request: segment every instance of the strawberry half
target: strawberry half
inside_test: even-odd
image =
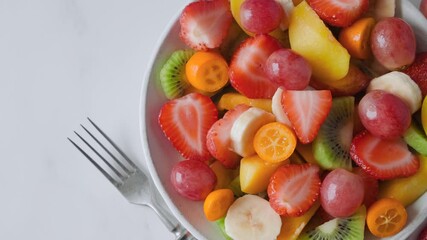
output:
[[[411,79],[415,81],[420,88],[422,93],[423,98],[427,95],[427,52],[423,52],[418,54],[417,54],[415,59],[413,63],[406,69],[404,70],[404,74],[405,73],[411,77]]]
[[[369,0],[307,0],[312,9],[318,14],[320,18],[330,25],[338,27],[346,27],[350,25],[355,21],[363,14],[368,10],[369,6]]]
[[[365,130],[354,137],[350,149],[350,154],[354,162],[362,168],[363,168],[365,172],[377,179],[384,180],[402,177],[407,177],[413,175],[418,171],[420,163],[418,158],[410,152],[406,143],[400,138],[392,140],[385,140],[374,136]]]
[[[180,17],[180,23],[181,27],[180,34],[181,39],[190,47],[196,50],[205,50],[219,47],[226,36],[233,19],[230,8],[230,4],[228,0],[211,0],[198,1],[188,4],[184,9]]]
[[[215,105],[210,98],[199,93],[191,93],[179,98],[169,101],[161,108],[158,120],[161,128],[165,135],[176,149],[177,149],[184,158],[191,160],[198,160],[202,161],[209,160],[211,157],[206,145],[206,136],[208,131],[218,118],[218,112]]]
[[[278,86],[271,81],[270,81],[264,71],[264,66],[267,59],[273,52],[281,48],[280,42],[274,38],[265,34],[264,34],[249,38],[242,43],[232,57],[229,69],[230,82],[233,87],[242,94],[249,98],[271,98],[274,94]]]
[[[285,90],[282,94],[282,106],[290,121],[300,142],[304,144],[312,142],[315,138],[322,124],[325,120],[330,111],[332,104],[332,96],[330,90]]]
[[[241,158],[238,154],[231,150],[231,145],[230,132],[234,122],[239,116],[249,108],[249,106],[241,104],[226,112],[222,118],[215,122],[209,130],[207,134],[206,144],[210,154],[220,162],[227,168],[235,168],[239,165]]]
[[[280,215],[295,217],[300,216],[307,212],[318,198],[320,191],[321,181],[319,175],[319,168],[317,165],[307,164],[289,164],[278,168],[270,179],[267,191],[271,207]]]

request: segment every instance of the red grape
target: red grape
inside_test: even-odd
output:
[[[284,15],[284,12],[281,6],[274,0],[245,0],[240,7],[240,17],[241,23],[244,29],[252,33],[258,34],[267,33],[271,32],[279,26]]]
[[[416,41],[414,33],[411,26],[403,20],[399,18],[391,17],[379,21],[375,26],[371,34],[371,48],[375,57],[381,65],[390,70],[396,70],[412,63],[415,59],[416,47]]]
[[[409,126],[411,121],[411,112],[408,106],[398,97],[390,93],[380,90],[375,90],[366,94],[361,100],[358,107],[359,116],[363,125],[371,134],[384,139],[393,139],[402,136]]]
[[[320,194],[320,199],[321,205],[325,211],[329,214],[334,217],[347,217],[353,214],[359,207],[362,203],[364,196],[364,187],[363,182],[361,177],[344,169],[339,168],[330,172],[325,178],[322,183]]]
[[[195,160],[185,160],[177,163],[173,168],[171,174],[171,180],[172,184],[177,192],[181,195],[191,200],[197,201],[205,199],[208,194],[212,191],[217,181],[216,176],[212,169],[208,165],[203,162]]]
[[[427,225],[425,225],[423,229],[419,234],[417,240],[427,240]]]
[[[283,87],[288,90],[301,90],[305,89],[308,85],[310,81],[312,70],[310,65],[303,57],[289,49],[279,49],[272,53],[268,58],[265,65],[265,71],[270,80],[278,85]]]
[[[420,4],[419,8],[422,14],[427,18],[427,0],[422,0]]]

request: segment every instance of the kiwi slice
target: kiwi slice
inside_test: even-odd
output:
[[[365,223],[366,213],[366,209],[363,204],[352,216],[345,218],[336,218],[324,223],[316,228],[303,233],[299,236],[298,240],[357,240],[364,239]]]
[[[225,222],[225,217],[219,219],[215,222],[217,226],[218,226],[225,239],[226,240],[232,240],[232,238],[228,236],[228,235],[225,230],[225,225],[224,220]]]
[[[313,153],[317,163],[324,169],[328,169],[329,170],[339,168],[343,168],[348,170],[352,170],[352,161],[349,152],[351,143],[353,136],[353,127],[354,123],[353,119],[354,105],[354,97],[350,96],[345,97],[333,98],[332,107],[325,121],[322,125],[312,145]]]
[[[179,97],[181,97],[184,93],[189,84],[186,78],[185,71],[185,66],[189,59],[194,54],[194,50],[178,50],[173,52],[162,67],[160,71],[160,82],[162,87],[165,94],[168,99],[173,99]]]
[[[424,156],[427,156],[427,137],[426,135],[417,124],[413,121],[412,122],[409,128],[405,132],[403,137],[406,143],[418,153]]]

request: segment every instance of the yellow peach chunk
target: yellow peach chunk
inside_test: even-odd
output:
[[[346,49],[339,43],[330,30],[319,17],[313,9],[304,0],[300,4],[295,7],[290,18],[289,33],[289,38],[292,51],[293,50],[304,57],[309,62],[312,67],[312,75],[318,80],[325,82],[339,80],[346,76],[349,68],[350,60],[350,55]]]
[[[252,194],[256,194],[262,192],[266,190],[271,176],[277,168],[284,164],[290,163],[286,160],[278,163],[270,163],[263,160],[257,155],[253,155],[253,156],[242,158],[240,166],[240,182],[241,190],[246,193]]]

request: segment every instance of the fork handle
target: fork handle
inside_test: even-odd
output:
[[[187,231],[171,213],[168,209],[165,202],[164,201],[159,195],[156,191],[152,196],[153,196],[153,200],[151,205],[149,205],[156,213],[167,228],[170,231],[175,235],[175,239],[178,240],[198,240],[192,236],[190,232]]]

